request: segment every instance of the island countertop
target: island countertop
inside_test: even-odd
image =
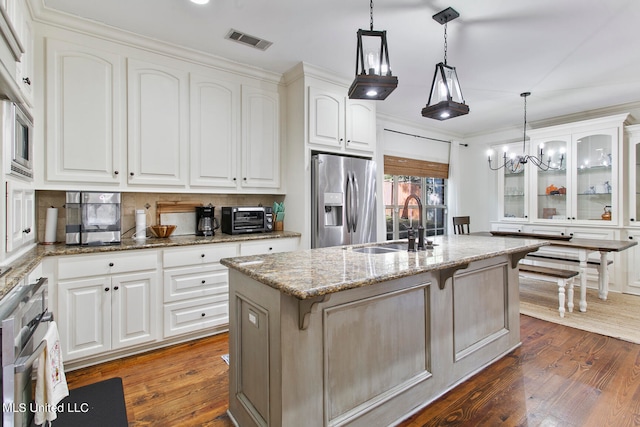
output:
[[[536,239],[520,239],[463,235],[433,237],[434,249],[412,252],[400,251],[377,254],[361,253],[354,249],[365,246],[377,246],[385,243],[324,248],[274,254],[227,258],[221,260],[222,264],[284,293],[302,300],[337,292],[431,271],[442,270],[501,255],[531,252],[550,243]]]

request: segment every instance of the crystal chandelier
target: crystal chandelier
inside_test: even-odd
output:
[[[491,170],[498,170],[504,168],[513,173],[517,173],[522,171],[525,164],[529,163],[533,164],[543,171],[552,170],[558,170],[562,168],[565,155],[564,148],[559,151],[560,157],[558,166],[551,161],[555,153],[551,151],[547,153],[547,158],[545,162],[544,144],[540,144],[537,155],[526,155],[526,148],[527,104],[526,99],[532,92],[524,92],[519,95],[524,98],[524,117],[522,154],[511,153],[505,148],[502,158],[502,164],[498,164],[498,158],[493,166],[493,150],[488,150],[488,162]]]

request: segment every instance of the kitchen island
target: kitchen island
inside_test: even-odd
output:
[[[262,256],[227,258],[220,261],[229,268],[230,335],[229,414],[238,426],[330,426],[353,425],[381,426],[397,424],[447,391],[520,345],[519,322],[518,260],[549,242],[535,240],[460,235],[436,237],[433,249],[416,252],[393,250],[393,244],[360,245],[309,250]]]

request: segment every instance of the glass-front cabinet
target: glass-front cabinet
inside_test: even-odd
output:
[[[627,134],[628,142],[626,148],[625,157],[627,160],[627,174],[628,179],[627,196],[625,200],[625,211],[627,214],[625,223],[630,226],[636,226],[640,227],[640,140],[640,125],[634,125],[625,127]]]
[[[528,198],[529,192],[529,169],[523,165],[518,163],[514,163],[515,167],[504,167],[497,172],[499,174],[498,183],[498,191],[500,195],[499,202],[499,211],[502,219],[510,221],[527,221],[529,216],[528,212],[529,204]],[[518,153],[523,144],[518,143],[516,144],[508,144],[503,146],[495,147],[493,151],[502,151],[504,156],[509,158],[511,153]]]
[[[542,159],[552,167],[540,169],[530,164],[532,191],[535,196],[531,198],[532,221],[539,222],[568,223],[584,225],[617,225],[622,217],[621,210],[622,179],[619,157],[622,140],[622,127],[627,115],[612,118],[596,119],[578,123],[531,131],[531,144]]]

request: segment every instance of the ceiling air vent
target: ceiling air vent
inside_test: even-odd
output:
[[[261,39],[257,37],[249,35],[233,29],[232,29],[226,34],[225,38],[259,49],[264,51],[274,43]]]

